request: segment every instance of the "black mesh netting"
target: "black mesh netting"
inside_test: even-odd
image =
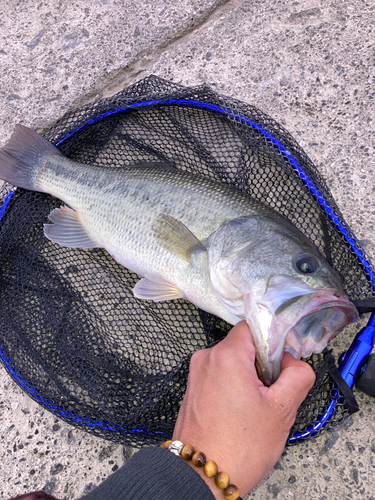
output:
[[[130,290],[140,278],[115,262],[104,250],[86,250],[63,248],[44,238],[43,225],[52,209],[61,205],[60,201],[48,195],[16,189],[9,202],[10,186],[4,186],[1,195],[2,203],[0,241],[0,283],[1,305],[0,328],[0,352],[3,364],[15,380],[34,399],[58,416],[79,427],[107,439],[137,446],[160,442],[171,436],[187,380],[189,361],[193,352],[211,345],[223,338],[230,329],[229,325],[182,300],[156,303],[136,300]],[[70,158],[82,163],[122,167],[140,161],[163,162],[228,183],[266,203],[285,216],[313,241],[320,251],[341,275],[346,292],[352,300],[373,298],[372,287],[364,270],[338,230],[333,225],[296,171],[297,162],[319,190],[317,197],[324,197],[341,221],[342,217],[323,180],[304,152],[279,124],[252,106],[218,95],[208,87],[188,88],[150,76],[112,97],[68,113],[45,136]],[[339,400],[332,422],[338,420],[348,412],[326,371],[323,356],[314,356],[311,362],[319,375],[316,384],[299,412],[295,430],[303,429],[321,415],[332,398]]]

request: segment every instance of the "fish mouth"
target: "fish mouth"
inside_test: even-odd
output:
[[[257,304],[258,314],[258,321],[253,321],[254,306],[250,316],[246,315],[246,319],[252,331],[257,351],[257,366],[258,374],[265,385],[270,385],[277,379],[280,373],[280,365],[285,351],[289,352],[297,359],[310,357],[314,353],[319,353],[323,351],[329,341],[334,337],[348,324],[358,319],[358,312],[354,305],[349,300],[334,289],[326,289],[289,298],[280,304],[275,310],[264,302]]]
[[[292,353],[296,359],[304,358],[308,358],[314,353],[319,353],[323,351],[329,341],[343,328],[348,324],[358,319],[358,314],[356,308],[352,303],[331,301],[321,305],[319,309],[308,313],[302,317],[293,328],[289,329],[285,339],[284,351],[286,350]]]

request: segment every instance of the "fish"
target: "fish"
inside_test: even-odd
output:
[[[258,375],[266,386],[272,384],[280,374],[280,364],[285,352],[289,352],[296,358],[306,358],[323,350],[331,339],[348,324],[358,319],[358,312],[345,294],[339,275],[322,256],[315,245],[296,227],[270,207],[231,186],[201,175],[193,174],[170,165],[155,163],[139,163],[122,167],[102,167],[77,163],[67,158],[53,145],[34,131],[22,125],[17,125],[9,141],[0,151],[0,178],[20,188],[48,193],[65,203],[59,208],[55,208],[49,215],[50,224],[44,224],[44,236],[58,245],[82,249],[103,248],[118,262],[141,277],[132,290],[137,299],[159,301],[183,298],[232,325],[246,319],[254,339]]]

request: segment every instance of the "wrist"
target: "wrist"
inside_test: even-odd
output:
[[[219,488],[212,477],[208,477],[204,472],[203,468],[198,468],[190,461],[186,462],[203,480],[207,485],[211,491],[216,500],[225,500],[225,497],[222,489]],[[238,498],[240,500],[241,500],[239,496]]]
[[[179,441],[167,441],[160,446],[179,456],[189,464],[201,477],[205,482],[217,500],[241,500],[239,493],[239,489],[235,485],[230,483],[230,479],[227,473],[219,470],[216,463],[207,459],[204,453],[197,451],[190,445],[185,445]]]

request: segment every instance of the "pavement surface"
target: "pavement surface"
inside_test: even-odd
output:
[[[375,2],[363,0],[335,1],[305,0],[290,2],[283,0],[179,0],[129,1],[119,0],[43,1],[14,0],[0,4],[0,144],[5,143],[16,123],[23,123],[41,132],[45,131],[69,110],[117,92],[127,85],[152,74],[189,86],[206,83],[219,92],[253,104],[280,122],[295,137],[323,174],[342,213],[371,259],[375,263],[374,231],[375,208],[372,202],[375,189],[374,162]],[[4,499],[42,488],[59,498],[75,499],[91,489],[125,462],[135,450],[98,439],[69,426],[39,406],[18,388],[2,367],[0,373],[0,496]],[[258,500],[315,499],[375,499],[375,400],[356,390],[360,411],[328,433],[287,450],[270,477],[248,496]],[[332,343],[336,354],[348,346],[356,328],[349,328]]]

